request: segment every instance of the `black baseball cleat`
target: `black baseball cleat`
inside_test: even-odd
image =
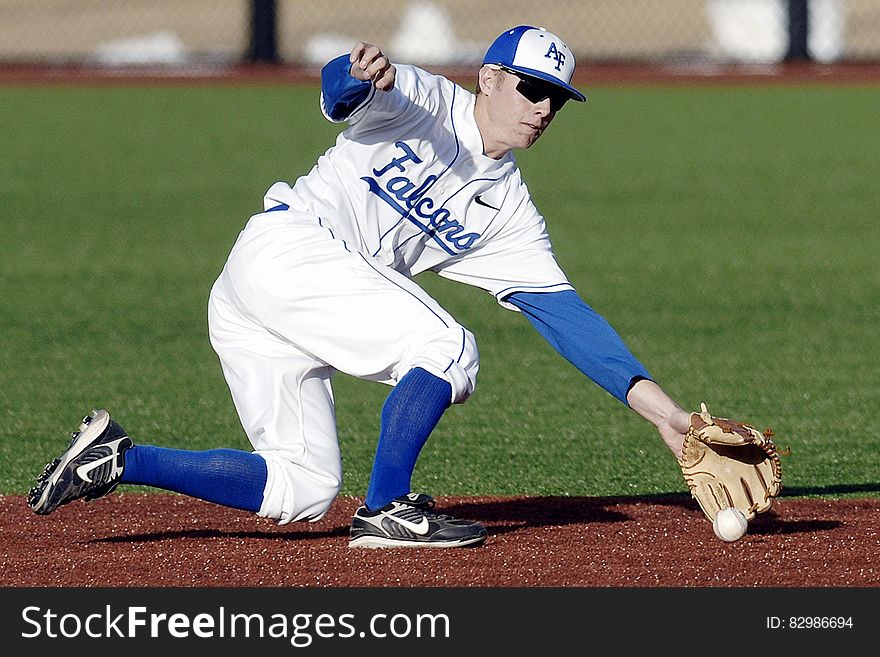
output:
[[[94,410],[92,416],[85,417],[78,431],[72,433],[71,443],[64,453],[46,466],[43,472],[36,478],[38,483],[28,492],[28,506],[36,513],[42,515],[49,514],[60,506],[77,499],[93,500],[112,492],[120,481],[124,468],[124,453],[134,445],[124,429],[111,419],[107,410]]]
[[[419,493],[410,493],[398,498],[382,508],[372,512],[362,505],[356,511],[351,524],[349,547],[379,548],[390,547],[419,547],[442,548],[476,546],[484,542],[487,537],[487,529],[478,522],[457,519],[434,511],[435,501],[430,495]]]

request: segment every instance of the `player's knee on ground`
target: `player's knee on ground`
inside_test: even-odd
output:
[[[268,477],[264,492],[263,503],[257,515],[277,520],[280,525],[295,521],[318,521],[325,515],[338,495],[342,484],[341,465],[328,472],[311,469],[294,462],[282,452],[258,452],[267,462]]]
[[[414,355],[402,365],[400,372],[406,372],[416,367],[420,367],[450,383],[452,390],[450,403],[463,403],[472,393],[475,387],[479,364],[479,355],[474,335],[462,326],[455,326],[430,334],[417,345],[410,345],[410,352]]]

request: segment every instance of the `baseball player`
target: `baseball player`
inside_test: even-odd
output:
[[[477,93],[411,65],[393,65],[377,46],[360,42],[322,69],[321,111],[331,121],[349,124],[308,173],[291,184],[277,181],[266,191],[262,211],[248,219],[211,291],[208,308],[209,333],[252,452],[229,449],[191,451],[136,444],[105,409],[86,417],[67,450],[46,469],[29,495],[29,506],[42,515],[77,498],[93,499],[112,491],[120,483],[147,485],[175,491],[285,522],[320,520],[338,495],[343,477],[330,380],[337,371],[392,387],[381,411],[381,424],[368,490],[351,523],[350,547],[456,547],[482,544],[488,535],[484,525],[440,513],[429,494],[411,491],[411,477],[420,451],[448,406],[465,402],[475,389],[479,360],[475,337],[410,278],[424,271],[487,290],[506,309],[522,313],[543,338],[590,379],[656,426],[669,450],[679,456],[690,416],[657,385],[607,322],[581,299],[555,259],[544,222],[522,179],[512,151],[534,145],[566,102],[587,100],[571,83],[576,59],[562,39],[545,29],[524,25],[505,31],[489,46],[478,73]]]

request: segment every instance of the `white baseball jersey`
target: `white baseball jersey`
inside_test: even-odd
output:
[[[298,179],[292,188],[283,181],[271,186],[264,199],[265,210],[282,204],[316,216],[350,247],[408,276],[432,269],[441,276],[488,290],[507,308],[517,309],[501,301],[504,296],[517,291],[560,291],[572,288],[553,256],[543,218],[535,207],[511,152],[498,161],[484,155],[482,139],[473,115],[475,96],[447,79],[412,66],[398,65],[395,88],[387,93],[372,89],[366,100],[347,118],[351,126],[339,135],[336,144],[320,157],[309,174]]]

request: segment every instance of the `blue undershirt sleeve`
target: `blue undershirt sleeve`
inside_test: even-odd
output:
[[[349,54],[344,54],[330,61],[322,68],[321,77],[321,95],[322,109],[325,115],[333,121],[344,121],[367,99],[373,89],[372,84],[368,81],[362,81],[351,76]]]
[[[574,290],[557,292],[539,293],[516,292],[504,299],[520,309],[538,331],[558,352],[591,380],[625,404],[628,391],[640,379],[652,379],[647,370],[632,354],[608,321],[586,304]]]

